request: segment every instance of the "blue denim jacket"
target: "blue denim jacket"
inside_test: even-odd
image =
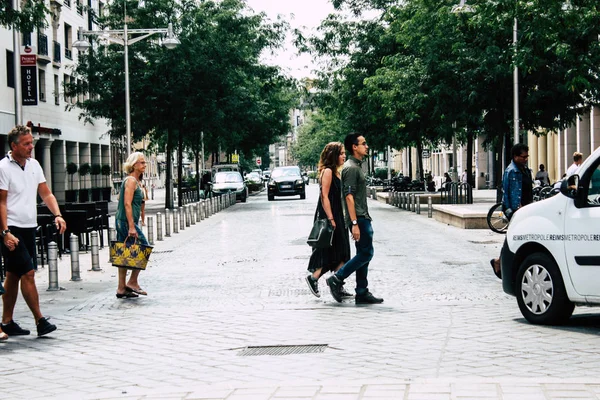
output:
[[[505,170],[502,183],[503,187],[503,208],[506,214],[510,216],[521,206],[523,173],[513,161]],[[531,170],[525,165],[524,170],[525,173],[532,174]]]

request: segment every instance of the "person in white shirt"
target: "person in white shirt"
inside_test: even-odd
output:
[[[38,337],[56,330],[56,326],[50,323],[40,311],[39,298],[35,282],[35,271],[33,262],[35,255],[35,245],[37,222],[37,199],[38,195],[54,215],[54,222],[59,233],[64,233],[66,226],[55,197],[47,185],[42,168],[36,160],[30,157],[34,147],[32,134],[27,126],[17,125],[8,133],[8,143],[11,150],[8,155],[0,160],[0,227],[2,240],[1,249],[5,262],[6,274],[4,286],[2,322],[0,326],[1,331],[8,336],[29,335],[30,331],[22,328],[12,319],[20,282],[22,294],[35,319]]]
[[[573,155],[573,159],[574,161],[572,165],[568,168],[566,173],[567,177],[567,178],[576,173],[577,173],[579,167],[582,163],[583,159],[583,154],[579,152],[574,152]]]

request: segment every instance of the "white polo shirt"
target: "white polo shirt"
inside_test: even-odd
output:
[[[27,159],[24,169],[14,160],[9,152],[7,156],[3,157],[0,161],[0,190],[5,190],[8,192],[7,197],[7,222],[9,226],[14,226],[24,228],[33,228],[37,227],[37,199],[38,187],[40,183],[46,182],[42,169],[38,161],[32,158]]]

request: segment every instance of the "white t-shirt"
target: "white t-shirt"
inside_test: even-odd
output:
[[[573,163],[568,169],[566,173],[567,177],[569,177],[577,173],[579,167],[580,166],[575,163]]]
[[[8,192],[7,197],[7,222],[9,226],[14,226],[24,228],[33,228],[37,227],[37,196],[39,184],[46,182],[42,169],[38,161],[32,158],[27,159],[24,169],[12,158],[10,151],[8,155],[0,160],[0,190],[5,190]]]

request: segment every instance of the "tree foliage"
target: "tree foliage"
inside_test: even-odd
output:
[[[181,44],[172,50],[165,49],[157,39],[142,41],[129,46],[130,95],[133,137],[138,138],[150,133],[154,142],[169,153],[177,147],[180,168],[184,150],[198,156],[202,143],[200,137],[203,131],[205,152],[238,152],[249,158],[289,131],[288,112],[296,100],[295,82],[283,76],[277,68],[261,64],[260,56],[263,51],[281,45],[287,25],[281,22],[269,23],[262,14],[251,14],[242,0],[204,1],[200,2],[192,1],[146,0],[144,8],[128,1],[129,29],[166,27],[170,21],[173,25]],[[122,46],[99,42],[92,53],[79,58],[76,74],[87,86],[71,85],[65,89],[73,93],[89,90],[89,99],[77,104],[81,111],[81,118],[91,121],[96,118],[107,118],[111,125],[111,135],[119,137],[125,135],[124,86]],[[106,16],[98,19],[100,25],[119,29],[122,25],[123,0],[117,0],[108,5],[109,11]]]
[[[0,3],[0,26],[16,29],[21,32],[33,32],[34,28],[39,28],[47,26],[46,17],[49,12],[43,0],[32,0],[20,2],[20,8],[17,12],[13,6],[13,0],[5,0]]]
[[[471,141],[476,133],[485,133],[489,145],[500,144],[510,137],[513,116],[512,75],[515,65],[519,72],[520,128],[540,134],[569,126],[589,107],[598,103],[600,68],[600,6],[593,0],[560,1],[550,0],[533,0],[526,2],[511,0],[474,0],[466,2],[475,9],[470,13],[456,13],[452,11],[458,0],[335,0],[334,5],[339,12],[322,21],[319,34],[308,38],[298,35],[298,43],[302,49],[329,60],[329,68],[321,77],[322,109],[368,135],[370,144],[380,148],[388,144],[398,148],[428,144],[448,143],[456,133],[460,141]],[[512,43],[513,20],[516,16],[519,24],[517,51]]]

